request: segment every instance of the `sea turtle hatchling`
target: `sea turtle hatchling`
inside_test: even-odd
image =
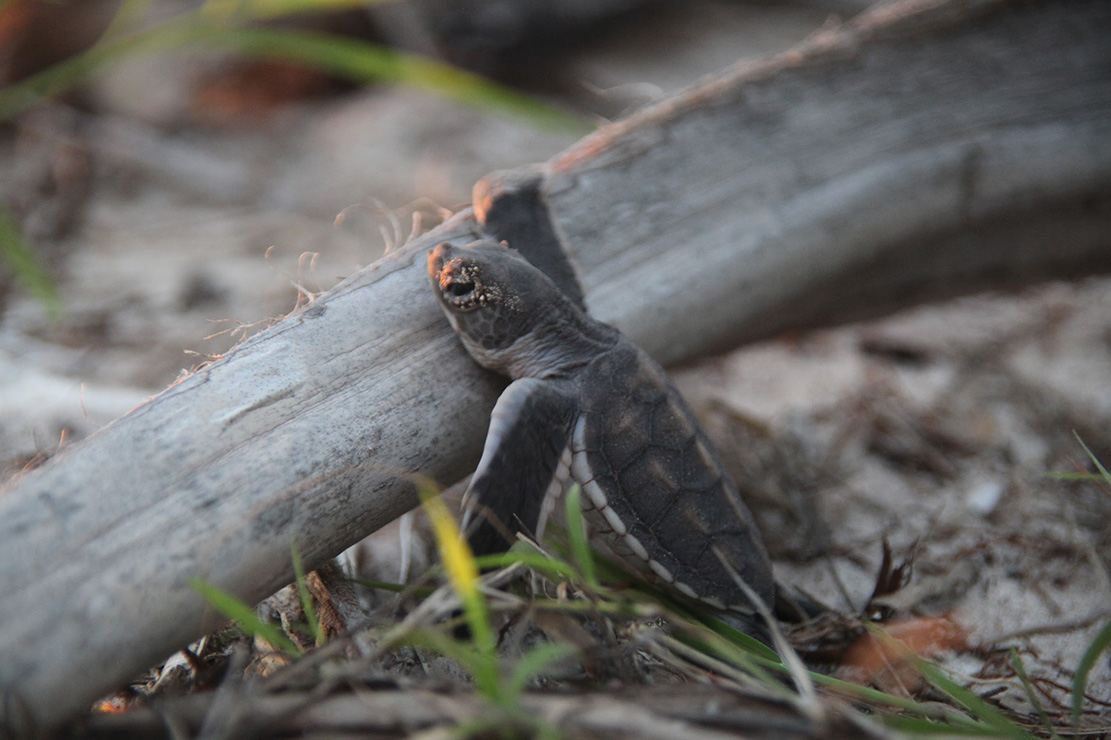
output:
[[[481,460],[465,494],[463,528],[476,554],[505,551],[517,532],[539,533],[546,509],[572,480],[582,485],[584,514],[593,538],[650,578],[684,595],[723,610],[751,614],[753,606],[722,561],[723,557],[765,604],[773,604],[775,585],[766,551],[752,517],[702,427],[660,366],[617,330],[584,314],[549,278],[512,249],[488,240],[461,247],[443,243],[429,253],[428,272],[438,301],[468,352],[480,365],[513,379],[495,404]]]

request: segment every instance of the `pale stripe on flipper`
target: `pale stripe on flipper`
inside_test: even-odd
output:
[[[538,543],[543,540],[546,524],[555,507],[566,491],[571,480],[570,467],[573,454],[570,445],[562,452],[551,482],[545,492],[536,531],[536,539]]]

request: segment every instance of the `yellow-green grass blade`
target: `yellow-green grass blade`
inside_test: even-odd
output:
[[[432,524],[437,545],[445,571],[452,586],[460,600],[475,649],[479,657],[471,667],[476,686],[483,694],[495,699],[501,696],[499,669],[496,652],[496,640],[489,619],[488,605],[479,587],[479,571],[472,552],[447,508],[434,491],[422,486],[420,490],[425,510]]]

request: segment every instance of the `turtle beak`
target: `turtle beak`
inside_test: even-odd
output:
[[[435,285],[439,286],[444,263],[450,258],[449,253],[451,249],[451,245],[444,241],[428,252],[428,275]]]
[[[441,293],[449,289],[458,271],[458,260],[453,260],[452,253],[453,246],[446,242],[438,244],[434,249],[429,251],[428,264],[429,277],[433,284]]]
[[[442,303],[446,306],[458,311],[469,311],[477,308],[476,295],[476,284],[473,277],[467,275],[461,258],[452,254],[453,249],[458,249],[445,242],[429,252],[428,270],[430,279]]]

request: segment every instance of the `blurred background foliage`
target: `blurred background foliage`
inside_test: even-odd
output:
[[[213,0],[188,4],[142,0],[1,0],[0,5],[0,127],[50,100],[62,98],[114,62],[169,50],[184,49],[273,61],[324,73],[334,79],[356,84],[379,83],[409,86],[488,111],[517,117],[539,127],[585,132],[589,127],[584,118],[452,64],[368,39],[355,18],[382,0]],[[19,209],[0,200],[0,288],[13,279],[41,301],[53,317],[59,317],[62,304],[56,287],[21,223]]]

